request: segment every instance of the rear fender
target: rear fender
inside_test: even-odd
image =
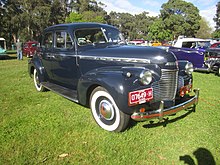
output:
[[[42,82],[46,81],[46,76],[45,76],[46,74],[43,66],[42,65],[42,64],[39,58],[32,58],[32,59],[28,61],[28,71],[30,76],[33,77],[34,71],[35,68],[37,70],[40,82]]]

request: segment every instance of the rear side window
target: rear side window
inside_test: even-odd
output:
[[[56,40],[55,46],[56,48],[61,49],[69,49],[73,47],[73,43],[70,36],[67,32],[59,31],[57,32],[56,33],[56,37],[55,42]]]
[[[53,37],[52,33],[46,33],[44,36],[43,43],[42,41],[42,46],[43,46],[48,49],[52,48],[53,46]]]
[[[196,47],[196,43],[194,42],[183,42],[182,45],[182,47],[187,48],[195,48]]]

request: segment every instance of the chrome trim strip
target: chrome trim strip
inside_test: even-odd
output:
[[[147,63],[147,64],[151,63],[150,60],[146,59],[134,58],[123,58],[111,57],[107,57],[99,56],[101,57],[93,56],[82,56],[82,55],[78,57],[81,59],[91,60],[95,60],[110,61],[114,61],[121,62],[119,61],[126,62],[141,63]]]
[[[196,53],[200,55],[203,55],[205,53],[201,52],[200,52],[196,50],[186,50],[178,49],[178,51],[182,51],[182,52],[190,54],[188,53]]]

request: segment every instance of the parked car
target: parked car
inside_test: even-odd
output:
[[[161,46],[163,44],[161,42],[157,41],[153,41],[152,43],[151,41],[151,46]]]
[[[30,41],[26,42],[23,46],[23,50],[22,51],[25,56],[29,57],[33,57],[33,56],[36,52],[37,47],[38,43],[39,42],[33,41]]]
[[[4,38],[0,37],[0,54],[2,54],[6,52],[6,42]]]
[[[204,66],[205,54],[205,50],[197,50],[189,48],[180,48],[174,47],[170,46],[172,47],[168,47],[169,51],[173,52],[178,60],[186,60],[192,63],[194,68],[194,70],[198,71],[205,70],[207,69],[205,65]]]
[[[213,44],[209,47],[212,48],[220,48],[220,42],[217,42]]]
[[[205,54],[206,48],[207,50],[210,45],[210,40],[201,39],[197,38],[185,38],[179,37],[174,46],[165,47],[161,47],[161,48],[166,49],[174,53],[177,59],[180,60],[186,60],[192,63],[195,71],[203,71],[208,72],[210,71],[208,67],[206,66],[204,62],[205,60]]]
[[[141,39],[136,39],[131,41],[127,44],[132,45],[139,45],[140,46],[145,45],[145,40]]]
[[[93,23],[73,23],[69,24],[62,24],[49,27],[44,30],[42,40],[37,52],[29,62],[28,69],[30,75],[33,76],[35,86],[37,91],[41,92],[47,89],[51,90],[73,101],[86,107],[90,107],[93,116],[98,125],[105,130],[119,132],[126,129],[131,119],[139,121],[156,118],[163,121],[164,116],[175,114],[179,111],[195,106],[198,102],[199,94],[198,88],[194,90],[195,94],[189,95],[187,94],[192,91],[192,86],[193,80],[192,75],[193,67],[191,63],[187,61],[181,61],[177,62],[176,57],[171,53],[161,49],[153,47],[149,47],[129,46],[125,44],[123,37],[117,28],[109,25]]]
[[[207,49],[206,52],[206,57],[205,64],[209,70],[210,72],[214,72],[215,73],[219,76],[220,76],[220,49],[216,48],[209,48],[211,49]]]
[[[210,40],[203,39],[197,38],[180,38],[182,37],[178,38],[178,39],[173,46],[177,48],[189,48],[199,50],[203,50],[207,49],[210,45]]]

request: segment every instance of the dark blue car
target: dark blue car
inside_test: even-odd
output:
[[[161,49],[152,47],[147,47],[129,46],[125,44],[123,37],[117,28],[109,25],[93,23],[73,23],[71,24],[62,24],[49,27],[43,31],[42,40],[36,54],[29,62],[29,73],[34,79],[34,83],[37,91],[44,91],[47,89],[51,90],[67,98],[84,106],[91,108],[92,114],[95,120],[99,126],[108,131],[120,132],[126,129],[131,119],[138,121],[155,118],[162,120],[164,116],[174,114],[181,110],[191,107],[195,107],[198,101],[199,92],[196,88],[194,97],[187,94],[192,91],[192,72],[193,68],[190,62],[184,61],[177,62],[176,57],[171,53]]]

